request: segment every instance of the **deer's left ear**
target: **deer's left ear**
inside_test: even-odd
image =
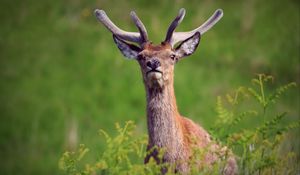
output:
[[[175,50],[177,57],[180,58],[191,55],[193,53],[194,53],[198,46],[200,42],[200,38],[201,38],[200,32],[196,32],[195,34],[183,41],[181,43]]]
[[[117,46],[121,52],[124,56],[130,59],[136,59],[138,54],[141,50],[140,48],[135,45],[128,43],[125,41],[121,39],[115,35],[113,35],[113,38]]]

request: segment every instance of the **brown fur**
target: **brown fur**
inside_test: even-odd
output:
[[[162,44],[158,45],[154,45],[150,42],[148,42],[144,44],[143,49],[143,50],[154,51],[159,51],[169,49],[173,48],[172,47],[169,43],[165,43],[163,42]]]
[[[176,101],[173,85],[174,63],[170,61],[169,56],[173,51],[170,45],[166,44],[155,46],[151,44],[147,43],[140,54],[142,54],[146,60],[154,58],[159,59],[161,65],[163,84],[162,86],[152,86],[153,82],[147,79],[145,61],[139,61],[141,68],[147,96],[147,120],[149,140],[148,146],[148,150],[154,147],[163,148],[165,149],[165,153],[163,157],[163,162],[176,163],[176,171],[185,174],[189,172],[189,168],[187,162],[191,155],[193,140],[190,138],[195,138],[196,144],[201,148],[211,147],[215,150],[223,150],[217,145],[211,143],[210,135],[201,127],[191,120],[181,116],[178,111]],[[230,175],[235,174],[237,169],[235,159],[231,157],[223,174]],[[218,159],[217,155],[212,153],[205,155],[205,162],[202,163],[209,166]],[[157,150],[153,150],[145,159],[146,164],[152,156],[159,164],[160,162],[157,156]],[[163,173],[167,171],[164,169]]]

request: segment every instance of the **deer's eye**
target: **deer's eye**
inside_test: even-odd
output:
[[[141,61],[145,61],[145,56],[141,54],[140,53],[137,57],[138,60]]]
[[[173,61],[176,61],[176,55],[175,54],[171,54],[170,57]]]

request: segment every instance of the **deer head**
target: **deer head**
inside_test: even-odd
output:
[[[112,32],[114,41],[124,56],[128,58],[137,60],[141,68],[145,85],[149,88],[162,88],[172,83],[173,77],[174,65],[181,59],[194,53],[200,41],[201,36],[219,21],[223,15],[222,9],[218,9],[204,24],[193,30],[186,32],[174,32],[176,27],[180,24],[184,17],[185,13],[185,9],[182,8],[167,30],[166,38],[161,44],[157,45],[152,44],[148,39],[148,35],[145,27],[134,11],[133,10],[130,14],[133,21],[140,32],[127,32],[117,27],[107,16],[103,10],[95,10],[96,17],[106,28]],[[178,43],[180,44],[175,48],[174,45]]]

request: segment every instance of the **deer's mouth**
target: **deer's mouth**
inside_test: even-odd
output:
[[[162,74],[162,72],[158,70],[154,69],[151,70],[146,73],[147,77],[149,75],[147,74],[154,73],[158,73]]]
[[[163,74],[161,71],[157,70],[151,70],[147,72],[146,75],[148,79],[153,80],[157,80],[162,78],[162,74]]]

